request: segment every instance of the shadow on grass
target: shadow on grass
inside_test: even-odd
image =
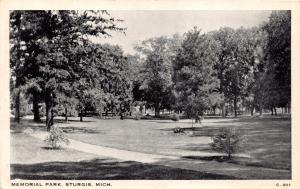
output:
[[[40,148],[47,150],[62,150],[62,151],[65,149],[61,148],[57,148],[46,146],[44,146]]]
[[[62,132],[69,133],[80,133],[95,134],[105,134],[105,132],[98,130],[86,128],[72,127],[62,127],[60,128],[64,131]]]
[[[187,159],[205,161],[211,161],[222,162],[239,165],[246,166],[254,167],[267,168],[282,170],[291,170],[290,168],[284,167],[274,167],[274,165],[270,164],[272,165],[266,164],[266,163],[252,158],[244,157],[237,157],[233,156],[233,157],[229,159],[228,157],[223,155],[218,155],[220,156],[184,156],[180,157],[183,159]]]
[[[61,123],[76,122],[87,123],[96,122],[96,120],[84,120],[83,118],[83,121],[70,119],[67,121],[64,120],[66,119],[62,119],[56,118],[55,121],[57,123]]]
[[[190,159],[195,160],[213,161],[222,162],[228,162],[231,160],[226,156],[183,156],[182,158]]]
[[[205,127],[185,127],[180,129],[182,129],[184,133],[193,132],[193,134],[188,136],[194,137],[198,137],[202,136],[209,137],[214,136],[219,130],[220,129],[225,127],[216,127],[218,126],[213,127],[209,127],[203,126]],[[178,127],[172,127],[174,128],[169,128],[159,129],[157,130],[172,132]]]
[[[11,179],[19,179],[42,180],[94,180],[98,179],[113,180],[158,180],[194,180],[207,179],[211,180],[220,179],[238,179],[235,177],[201,172],[170,167],[159,165],[147,164],[131,161],[120,162],[106,159],[94,159],[89,161],[73,162],[51,162],[32,164],[11,164]]]
[[[10,124],[11,132],[16,133],[22,133],[26,128],[30,128],[34,130],[42,131],[46,131],[47,130],[44,122],[35,122],[32,120],[25,120],[20,123],[19,123],[12,121]],[[105,134],[103,131],[92,129],[84,127],[80,127],[65,126],[61,127],[60,128],[66,133],[79,133],[96,134]],[[57,120],[55,120],[55,123],[66,123],[65,121]],[[93,121],[84,121],[87,122],[95,122]]]
[[[168,124],[174,124],[178,122],[172,121],[169,119],[155,119],[157,120],[153,119],[149,120],[151,119],[145,119],[142,121],[149,122],[157,123],[161,124],[159,123]],[[168,120],[170,121],[165,121]]]
[[[290,121],[291,119],[291,117],[289,116],[278,116],[260,117],[261,116],[246,117],[242,116],[243,117],[232,117],[222,118],[225,120],[223,121],[216,120],[215,122],[213,121],[209,122],[212,123],[228,123],[230,120],[230,123],[251,123],[257,121],[263,122],[264,121]]]

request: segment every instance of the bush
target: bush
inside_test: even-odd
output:
[[[177,128],[174,128],[173,132],[176,133],[183,133],[184,131],[184,129],[179,127],[175,127]]]
[[[22,132],[25,134],[29,134],[29,135],[35,132],[34,131],[32,128],[31,128],[27,128]]]
[[[66,137],[63,131],[63,130],[56,126],[54,127],[53,125],[52,129],[51,129],[49,134],[44,141],[54,149],[58,149],[62,146],[59,144],[64,143],[68,145],[70,143],[68,139]]]
[[[228,159],[231,159],[232,155],[233,154],[237,152],[240,148],[241,143],[243,139],[243,138],[235,129],[225,128],[221,128],[216,135],[212,137],[212,143],[210,144],[211,148],[215,151],[226,153]]]
[[[177,114],[173,114],[170,116],[172,121],[179,121],[179,115]]]

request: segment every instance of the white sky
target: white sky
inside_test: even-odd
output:
[[[135,11],[129,10],[131,11],[108,11],[113,17],[125,20],[118,25],[127,28],[126,35],[120,33],[112,32],[112,38],[97,38],[93,40],[94,42],[116,44],[122,47],[125,53],[134,54],[133,46],[136,42],[150,38],[165,35],[172,35],[176,33],[182,34],[190,30],[195,26],[205,32],[228,26],[233,28],[258,26],[265,21],[267,21],[271,11],[199,11],[164,11],[166,10],[158,11]]]

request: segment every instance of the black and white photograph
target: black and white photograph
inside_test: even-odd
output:
[[[31,180],[151,180],[292,180],[292,126],[291,75],[291,10],[108,10],[19,10],[9,10],[9,57],[10,141],[6,145],[10,146],[10,181]],[[109,182],[101,185],[110,186]],[[85,185],[79,182],[76,186]]]

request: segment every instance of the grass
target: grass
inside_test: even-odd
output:
[[[63,148],[58,150],[53,150],[49,149],[47,145],[43,141],[19,132],[11,133],[11,164],[31,164],[43,162],[68,161],[80,161],[82,160],[96,158],[97,156],[70,149]]]
[[[191,170],[176,168],[160,165],[147,164],[131,161],[120,161],[103,157],[99,157],[92,154],[83,153],[79,151],[67,149],[55,150],[51,150],[47,149],[42,141],[27,135],[20,132],[16,132],[11,134],[11,144],[12,148],[11,161],[11,179],[49,180],[95,180],[100,179],[113,180],[146,179],[150,180],[157,179],[219,179],[238,179],[235,177],[218,174],[214,174]]]
[[[13,164],[12,167],[15,173],[12,174],[11,178],[14,179],[46,180],[119,180],[156,180],[160,179],[167,180],[196,180],[207,179],[212,180],[219,179],[237,179],[236,177],[217,174],[206,173],[198,171],[167,167],[168,166],[155,165],[139,163],[140,162],[128,161],[122,162],[109,159],[101,159],[97,158],[92,160],[76,162],[51,162],[32,164]]]
[[[92,144],[139,152],[159,154],[178,156],[181,159],[174,161],[160,162],[155,165],[143,164],[135,162],[127,162],[134,167],[138,165],[143,169],[150,170],[141,177],[129,174],[131,169],[123,170],[118,170],[124,174],[116,174],[116,177],[110,177],[104,173],[97,173],[97,179],[100,178],[122,179],[125,174],[129,176],[123,179],[223,179],[229,178],[256,179],[289,179],[291,175],[291,118],[251,118],[229,119],[206,119],[201,126],[191,129],[191,122],[188,120],[183,120],[176,122],[165,120],[100,120],[92,118],[86,118],[84,122],[79,122],[74,119],[67,123],[57,120],[70,138]],[[36,143],[33,149],[38,149],[40,156],[37,156],[37,151],[31,151],[30,145],[23,142],[33,140],[22,134],[18,133],[21,128],[30,126],[34,129],[43,130],[46,128],[42,125],[24,121],[24,127],[13,127],[16,133],[22,137],[13,137],[18,139],[19,143],[12,143],[14,151],[13,157],[24,158],[19,160],[13,165],[16,170],[32,170],[26,166],[28,159],[32,159],[31,166],[35,168],[41,160],[48,159],[47,163],[48,167],[55,165],[59,170],[62,165],[68,166],[74,164],[84,165],[96,157],[90,154],[83,154],[80,152],[71,152],[63,150],[59,152],[52,152],[48,150],[40,148],[41,144]],[[246,141],[243,145],[242,156],[237,156],[229,161],[223,161],[222,154],[215,153],[209,148],[210,138],[222,127],[230,127],[235,128],[245,135]],[[184,128],[186,134],[174,134],[173,129],[177,127]],[[107,162],[100,158],[94,166],[98,166],[103,170],[102,163]],[[119,162],[119,169],[127,167]],[[70,174],[72,178],[82,178],[82,177]],[[159,169],[169,172],[176,171],[169,175]],[[156,172],[160,174],[157,177],[153,176]],[[190,171],[197,171],[188,173],[186,169]],[[35,176],[35,178],[45,178],[43,177]],[[20,178],[28,177],[19,175]],[[31,153],[36,155],[29,157]],[[22,157],[18,157],[22,154],[26,154]],[[273,170],[263,169],[265,168],[270,168]],[[181,176],[176,176],[176,172]],[[199,174],[195,177],[191,175]],[[116,168],[111,167],[113,171]],[[96,178],[92,176],[88,178]],[[62,175],[62,178],[67,178]]]
[[[242,147],[242,152],[245,157],[235,158],[230,163],[245,165],[287,170],[291,170],[291,119],[255,118],[247,119],[213,119],[204,121],[203,125],[192,130],[188,121],[181,122],[144,120],[95,120],[95,122],[91,122],[80,124],[72,124],[74,130],[78,129],[86,129],[85,132],[70,132],[68,137],[93,144],[139,152],[179,156],[200,157],[222,155],[214,153],[210,148],[209,144],[213,135],[217,133],[218,129],[222,127],[231,127],[236,129],[244,135],[246,139]],[[175,134],[172,130],[177,127],[185,128],[185,134]],[[87,138],[86,132],[91,133]]]

